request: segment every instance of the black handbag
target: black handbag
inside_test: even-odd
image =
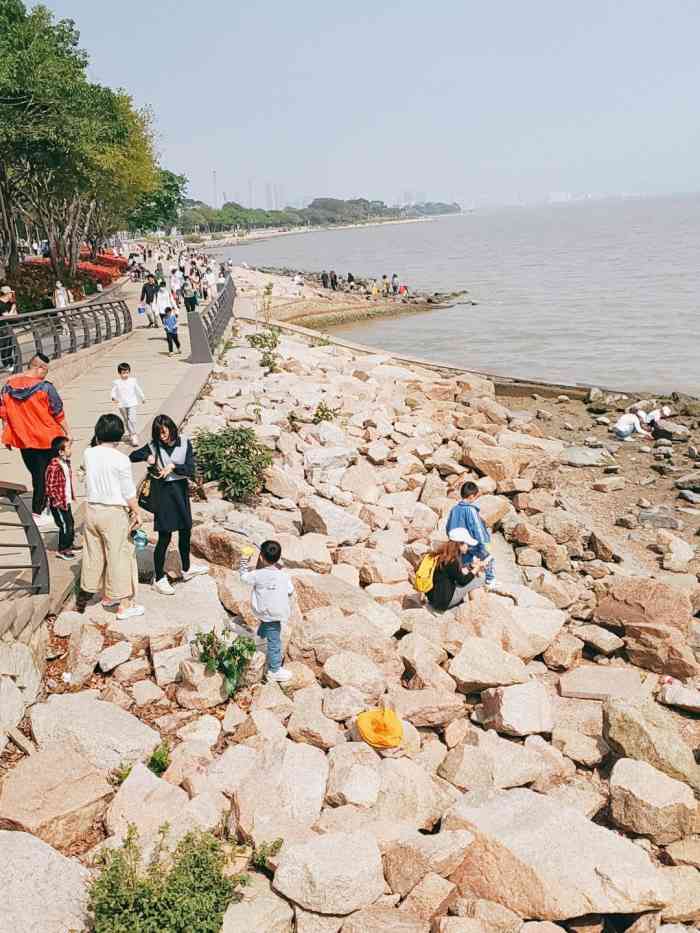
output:
[[[157,512],[159,498],[160,484],[161,481],[154,474],[158,472],[157,466],[149,466],[147,473],[140,486],[138,498],[138,504],[140,508],[153,514]],[[159,452],[156,453],[157,459],[160,459]]]

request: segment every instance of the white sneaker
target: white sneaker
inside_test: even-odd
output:
[[[267,676],[267,680],[279,683],[287,683],[293,679],[293,674],[282,666],[276,672],[268,671]]]
[[[170,583],[166,575],[164,577],[154,583],[154,589],[158,592],[163,595],[175,595],[175,590]]]
[[[134,605],[120,612],[118,612],[116,616],[117,620],[122,621],[135,617],[142,616],[145,612],[144,606]]]
[[[184,581],[188,581],[194,577],[198,575],[208,574],[209,570],[209,567],[205,565],[191,565],[189,571],[183,571],[183,574],[182,574]]]
[[[492,580],[485,583],[485,588],[489,590],[496,590],[500,588],[500,583],[496,580]]]

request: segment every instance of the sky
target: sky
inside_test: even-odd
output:
[[[90,57],[92,80],[127,89],[137,105],[154,109],[162,165],[190,178],[189,195],[220,206],[224,197],[260,207],[299,202],[318,196],[379,198],[391,204],[405,199],[456,200],[465,206],[539,201],[558,194],[660,194],[700,190],[700,121],[698,117],[700,6],[696,0],[530,0],[432,0],[356,0],[348,4],[316,0],[202,0],[188,5],[179,0],[122,0],[114,9],[94,0],[46,0],[57,16],[75,19]]]

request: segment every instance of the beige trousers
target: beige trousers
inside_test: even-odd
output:
[[[135,597],[138,585],[138,571],[134,546],[129,535],[129,517],[127,509],[121,506],[88,504],[83,534],[83,556],[81,576],[81,588],[88,593],[103,592],[106,597],[113,600]]]

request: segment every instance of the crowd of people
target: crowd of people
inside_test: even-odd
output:
[[[348,272],[344,279],[333,270],[329,272],[323,270],[319,276],[321,285],[324,289],[359,292],[373,298],[407,297],[409,293],[408,287],[400,282],[399,275],[395,273],[389,278],[385,273],[380,279],[374,278],[367,280],[357,278],[352,272]]]

